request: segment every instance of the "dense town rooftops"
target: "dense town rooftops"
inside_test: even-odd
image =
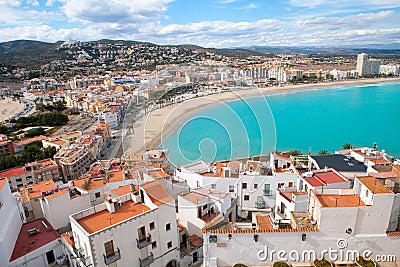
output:
[[[10,178],[10,177],[22,175],[27,173],[27,172],[23,166],[19,167],[17,167],[3,171],[0,172],[0,177],[5,178]]]
[[[77,221],[83,228],[87,233],[91,234],[104,229],[108,227],[112,226],[150,210],[149,207],[141,203],[136,203],[130,200],[127,200],[118,207],[115,212],[111,213],[106,209],[103,210],[82,218],[77,220]]]
[[[340,172],[366,172],[367,168],[364,164],[364,163],[357,160],[351,157],[347,157],[343,155],[339,154],[333,154],[329,155],[317,155],[309,156],[313,159],[314,159],[320,168],[325,168],[325,166],[329,168],[332,168]]]
[[[15,142],[14,141],[14,146],[22,146],[27,145],[35,141],[41,141],[46,139],[46,137],[41,135],[41,136],[34,137],[19,141]]]
[[[29,222],[22,225],[16,242],[14,248],[10,261],[11,262],[51,242],[58,239],[60,236],[53,228],[45,218],[41,218]],[[37,229],[34,234],[28,234],[28,231],[32,229]]]
[[[29,198],[37,198],[55,193],[55,191],[58,191],[58,189],[56,185],[53,180],[45,180],[33,185],[29,186],[27,190],[27,194]]]
[[[361,184],[365,185],[373,194],[392,194],[393,192],[380,182],[377,178],[369,176],[365,176],[361,177],[357,177]]]

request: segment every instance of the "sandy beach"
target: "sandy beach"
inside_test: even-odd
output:
[[[260,95],[295,91],[331,87],[350,85],[361,85],[374,84],[384,82],[389,82],[400,81],[400,78],[380,78],[376,79],[367,79],[309,84],[290,85],[279,87],[271,87],[242,89],[193,98],[188,100],[155,110],[147,114],[133,124],[134,133],[129,133],[125,135],[123,143],[123,153],[126,154],[146,149],[154,149],[178,128],[183,121],[192,114],[202,109],[222,102],[249,97]]]
[[[0,100],[0,121],[4,121],[17,114],[24,109],[24,104],[19,102],[20,101],[15,101],[9,98],[5,98]]]

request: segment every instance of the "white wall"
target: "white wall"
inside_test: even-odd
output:
[[[44,216],[56,230],[60,228],[65,227],[69,225],[69,216],[75,213],[88,208],[91,207],[90,197],[88,193],[71,199],[68,192],[64,194],[50,199],[43,198],[45,199],[40,201],[42,206]]]
[[[7,182],[3,187],[0,193],[0,199],[3,205],[0,209],[0,216],[1,220],[0,227],[0,266],[7,266],[9,259],[10,259],[23,222],[21,218],[20,212],[18,208],[17,201],[14,195],[13,196]]]

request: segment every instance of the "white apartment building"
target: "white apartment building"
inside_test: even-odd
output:
[[[71,241],[64,235],[64,244],[69,248],[71,256],[70,261],[77,266],[91,265],[96,266],[158,266],[177,267],[179,260],[179,253],[178,234],[174,199],[170,197],[157,181],[151,181],[140,185],[137,192],[131,192],[118,198],[108,198],[101,204],[74,214],[70,216],[72,232]]]
[[[364,53],[358,54],[357,61],[356,69],[358,73],[358,76],[361,77],[371,75],[375,75],[380,73],[380,61],[375,59],[368,59],[368,55]]]
[[[107,112],[103,112],[98,115],[99,119],[100,122],[105,123],[109,125],[111,129],[118,129],[119,123],[119,116],[118,111],[105,111]]]
[[[399,65],[389,64],[387,65],[381,65],[380,68],[380,74],[387,75],[399,76],[400,74],[400,67]]]

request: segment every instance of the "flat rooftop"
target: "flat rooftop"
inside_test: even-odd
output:
[[[357,177],[358,180],[364,185],[374,194],[389,194],[393,193],[393,192],[380,182],[377,178],[370,176],[365,176],[363,177]]]
[[[352,207],[365,206],[365,204],[360,198],[358,195],[349,195],[329,194],[318,194],[316,196],[319,202],[321,203],[322,207]]]
[[[363,162],[357,160],[351,157],[349,157],[339,154],[333,154],[329,155],[314,155],[310,157],[315,160],[318,165],[321,169],[325,167],[332,168],[340,172],[365,172],[367,171],[367,167],[365,166]]]
[[[120,205],[120,207],[113,213],[111,213],[106,209],[83,218],[76,221],[90,234],[104,229],[110,226],[115,225],[123,221],[136,216],[150,210],[150,208],[145,205],[141,203],[136,203],[132,201],[128,200]]]
[[[47,244],[59,238],[60,236],[53,228],[47,220],[43,218],[41,218],[29,222],[22,225],[18,238],[15,244],[14,249],[10,261],[11,262],[29,253],[34,251]],[[28,230],[35,228],[39,230],[36,234],[28,235]],[[47,230],[44,224],[47,224],[49,230]]]

